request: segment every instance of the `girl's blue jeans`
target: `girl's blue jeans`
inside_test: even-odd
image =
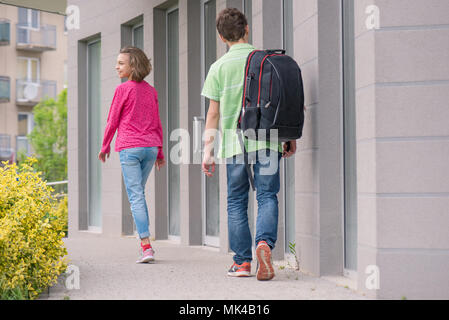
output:
[[[158,147],[149,147],[147,148],[133,148],[120,151],[120,161],[126,189],[131,207],[131,211],[133,216],[140,239],[148,238],[150,236],[149,227],[149,222],[148,209],[145,198],[145,186],[151,171],[156,161],[158,153]]]

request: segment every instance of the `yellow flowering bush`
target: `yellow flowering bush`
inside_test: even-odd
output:
[[[4,167],[0,167],[0,298],[5,299],[17,298],[34,299],[46,288],[56,283],[59,275],[66,270],[67,266],[66,256],[67,252],[62,240],[66,226],[66,198],[58,203],[52,193],[53,189],[47,186],[38,173],[33,170],[33,164],[38,160],[31,158],[22,163],[19,167],[15,164],[9,165],[4,161]]]
[[[64,196],[57,204],[56,208],[56,212],[55,216],[59,217],[64,223],[62,230],[64,232],[64,236],[68,234],[68,197]]]

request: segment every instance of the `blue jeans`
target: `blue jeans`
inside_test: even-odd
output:
[[[145,186],[149,175],[156,161],[158,153],[158,147],[152,147],[150,148],[133,148],[120,151],[120,161],[126,189],[131,207],[132,214],[135,222],[138,234],[141,239],[147,238],[150,236],[149,229],[149,222],[148,209],[145,198]]]
[[[228,222],[228,232],[230,248],[235,254],[233,258],[236,264],[240,264],[252,261],[252,238],[248,222],[248,194],[250,185],[248,175],[245,166],[240,156],[228,159],[227,164],[227,183],[228,195],[227,200]],[[282,156],[281,153],[269,150],[262,150],[253,155],[254,160],[253,166],[255,185],[257,194],[258,210],[256,225],[256,229],[255,246],[261,241],[266,241],[269,246],[273,249],[277,239],[278,217],[278,200],[277,195],[280,189],[279,163]]]

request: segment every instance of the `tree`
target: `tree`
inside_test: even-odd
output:
[[[64,89],[58,96],[56,101],[50,98],[42,101],[34,107],[34,117],[35,125],[33,130],[28,136],[38,162],[35,166],[37,170],[42,172],[42,178],[49,182],[62,181],[67,179],[67,89]]]

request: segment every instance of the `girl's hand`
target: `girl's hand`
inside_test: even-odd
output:
[[[163,159],[157,159],[155,163],[156,168],[159,172],[160,170],[166,163],[167,162]]]
[[[99,160],[103,162],[104,164],[106,161],[106,155],[108,159],[110,157],[110,153],[107,153],[107,154],[100,151],[99,155],[98,156]]]

